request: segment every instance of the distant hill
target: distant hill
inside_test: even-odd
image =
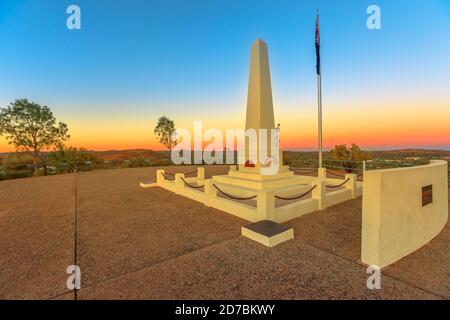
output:
[[[132,159],[166,160],[170,159],[170,151],[158,151],[147,149],[128,149],[128,150],[88,151],[89,153],[93,153],[100,161],[120,161]],[[375,150],[367,151],[371,154],[373,158],[388,159],[395,159],[411,157],[416,157],[433,158],[437,157],[441,158],[450,159],[450,151],[444,150],[411,149],[410,149],[399,149],[395,150]],[[317,151],[285,151],[285,158],[291,156],[298,156],[308,158],[317,154]],[[4,153],[0,153],[0,161],[7,156],[14,153],[6,152]],[[327,153],[325,152],[325,158]]]
[[[169,160],[170,158],[170,151],[159,151],[144,149],[131,149],[129,150],[120,150],[98,151],[91,151],[97,156],[99,160],[108,161],[120,161],[130,159]],[[395,150],[380,150],[368,151],[372,156],[373,159],[393,159],[416,158],[437,158],[450,159],[450,151],[444,150],[411,149],[410,149],[399,149]],[[296,158],[310,158],[317,154],[317,151],[284,151],[285,156],[285,160],[293,157]],[[324,157],[328,156],[326,151]]]
[[[169,159],[171,154],[167,151],[157,151],[146,149],[130,149],[128,150],[119,150],[97,151],[89,151],[96,155],[99,160],[110,161],[124,160],[131,159]]]
[[[405,157],[450,157],[450,151],[446,150],[436,150],[405,148],[407,149],[378,150],[363,150],[368,152],[374,157],[379,157],[381,158],[386,157],[391,158],[392,156]],[[307,155],[317,154],[317,151],[283,151],[286,153],[291,153]],[[327,154],[328,152],[326,151],[323,153]]]

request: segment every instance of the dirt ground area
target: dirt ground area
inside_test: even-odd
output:
[[[383,270],[381,290],[370,290],[365,286],[368,274],[359,260],[361,235],[361,197],[293,220],[286,224],[294,228],[295,239],[270,249],[241,236],[240,231],[246,221],[159,188],[144,189],[139,187],[139,182],[155,182],[156,168],[138,168],[96,171],[73,174],[0,181],[0,299],[75,299],[75,294],[66,288],[66,268],[76,262],[82,273],[81,288],[77,295],[77,299],[410,299],[450,299],[450,224],[429,244]],[[207,166],[206,176],[226,173],[228,166]],[[171,172],[188,172],[194,170],[192,166],[166,168]]]

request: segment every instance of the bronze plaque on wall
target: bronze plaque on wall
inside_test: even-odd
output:
[[[424,206],[430,203],[432,203],[433,199],[432,198],[432,185],[430,185],[422,187],[422,206]]]

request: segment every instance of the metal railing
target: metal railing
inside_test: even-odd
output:
[[[365,168],[364,165],[364,161],[347,160],[335,159],[324,159],[323,162],[323,166],[328,169],[332,169],[352,173],[358,174],[362,174]]]
[[[363,172],[364,168],[364,162],[362,161],[347,160],[324,158],[322,164],[324,168],[335,170],[357,173],[359,174]],[[290,160],[285,163],[292,168],[296,168],[305,170],[312,169],[318,169],[318,159],[300,159],[298,160]]]

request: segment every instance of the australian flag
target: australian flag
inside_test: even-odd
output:
[[[320,75],[320,40],[319,21],[319,16],[317,13],[316,19],[315,38],[316,57],[316,67],[317,75]]]

